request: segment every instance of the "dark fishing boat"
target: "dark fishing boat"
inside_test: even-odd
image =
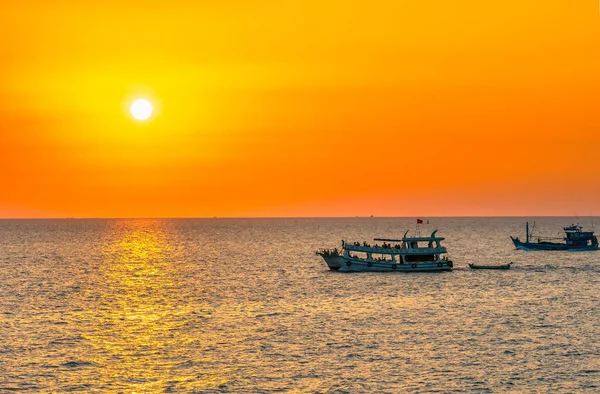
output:
[[[501,265],[481,265],[469,264],[470,269],[488,269],[501,270],[505,270],[510,269],[510,268],[513,263],[511,261],[510,263]]]
[[[531,241],[534,237],[530,234],[528,221],[526,224],[526,238],[525,242],[521,241],[518,237],[515,238],[511,237],[516,249],[527,250],[548,250],[579,251],[598,250],[598,240],[593,231],[582,231],[582,227],[577,224],[573,224],[563,228],[566,237],[536,237],[535,243]],[[535,228],[535,221],[533,226]]]

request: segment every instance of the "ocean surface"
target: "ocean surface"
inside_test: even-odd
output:
[[[348,218],[338,219],[0,220],[0,392],[157,393],[401,393],[405,392],[560,393],[600,392],[600,252],[528,252],[514,250],[509,235],[524,237],[525,218],[422,218],[430,222],[419,227],[423,236],[438,227],[456,269],[445,273],[342,273],[330,271],[314,250],[321,247],[340,247],[342,241],[370,241],[375,237],[400,237],[407,230],[415,233],[415,218]],[[578,218],[535,218],[540,235],[560,235],[562,226],[575,222]],[[510,271],[471,271],[467,263],[497,264],[515,261]],[[579,222],[588,229],[599,218],[580,218]]]

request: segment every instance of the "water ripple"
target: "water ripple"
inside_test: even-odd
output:
[[[338,246],[340,240],[391,236],[415,225],[398,219],[294,219],[1,221],[0,288],[0,391],[73,392],[299,393],[498,392],[596,392],[600,384],[599,305],[600,298],[598,253],[529,253],[512,250],[508,237],[520,228],[521,219],[437,219],[457,269],[450,273],[405,275],[390,273],[341,275],[331,271],[311,252],[321,246]],[[467,263],[516,261],[511,271],[471,271]],[[565,219],[548,219],[548,226],[560,226]]]

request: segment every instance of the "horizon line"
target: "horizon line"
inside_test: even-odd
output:
[[[576,217],[580,218],[591,217],[600,217],[600,215],[501,215],[458,215],[436,216],[376,216],[372,215],[368,216],[363,216],[359,215],[357,216],[202,216],[144,217],[0,217],[0,220],[142,220],[182,219],[180,220],[189,219],[353,219],[357,218],[376,219],[380,218],[389,219],[452,218],[533,218],[568,217]]]

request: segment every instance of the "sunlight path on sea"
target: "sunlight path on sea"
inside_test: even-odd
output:
[[[521,218],[447,218],[430,221],[445,239],[456,268],[452,272],[408,274],[384,273],[345,274],[329,270],[314,249],[339,246],[341,239],[364,240],[401,233],[412,223],[396,218],[351,218],[345,219],[84,220],[0,221],[0,338],[0,391],[27,392],[126,393],[182,392],[225,393],[306,392],[311,393],[396,392],[516,392],[595,393],[600,385],[600,334],[598,253],[516,252],[508,236],[522,229]],[[506,271],[468,270],[468,263],[493,263],[515,260],[514,267]],[[566,218],[547,218],[543,227],[556,229]]]
[[[198,389],[214,387],[226,380],[223,374],[214,371],[209,375],[203,376],[193,369],[191,360],[213,362],[209,352],[199,358],[193,351],[198,348],[196,342],[210,342],[210,337],[196,338],[189,326],[197,322],[198,309],[203,305],[192,306],[188,291],[182,288],[184,272],[178,270],[178,256],[175,244],[166,230],[167,223],[155,220],[135,220],[131,221],[116,221],[107,231],[103,240],[101,254],[103,258],[96,270],[88,279],[88,285],[82,291],[81,308],[69,319],[78,324],[82,336],[92,348],[85,360],[96,367],[74,370],[72,375],[78,375],[81,382],[90,381],[103,383],[100,389],[128,392],[157,392],[166,389]]]

